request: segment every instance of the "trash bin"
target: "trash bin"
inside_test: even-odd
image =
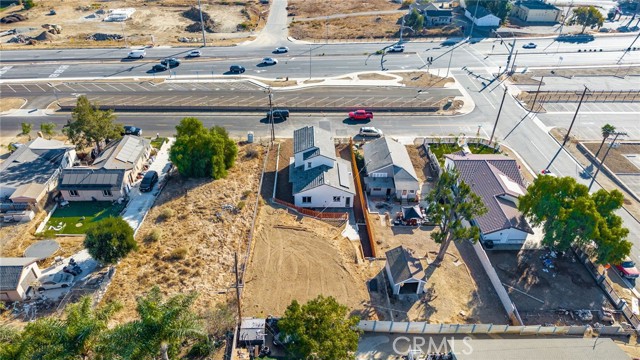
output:
[[[253,131],[249,131],[247,134],[247,143],[253,143],[254,141],[254,135]]]

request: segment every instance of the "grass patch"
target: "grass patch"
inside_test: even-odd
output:
[[[151,146],[159,150],[164,143],[165,142],[168,140],[166,137],[158,137],[160,138],[155,138],[151,139]]]
[[[45,231],[52,230],[59,234],[84,234],[90,225],[95,222],[110,216],[118,216],[122,211],[126,205],[115,203],[102,201],[100,202],[70,202],[68,206],[56,209],[45,227]],[[58,228],[61,222],[64,226],[57,231],[49,228],[51,226]],[[80,226],[75,226],[78,224],[83,224]]]
[[[463,149],[456,144],[439,144],[435,143],[430,145],[430,150],[436,157],[441,165],[444,165],[444,155],[454,153],[462,150]],[[497,152],[492,148],[479,144],[469,144],[470,151],[474,154],[491,154],[500,153],[499,151]]]

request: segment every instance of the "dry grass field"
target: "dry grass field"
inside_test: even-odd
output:
[[[401,4],[395,3],[389,0],[371,0],[365,1],[345,0],[341,1],[329,0],[288,0],[288,4],[287,8],[290,15],[299,18],[307,18],[340,14],[347,14],[361,12],[396,10],[400,9]]]
[[[394,37],[400,28],[398,21],[401,15],[395,14],[389,15],[377,15],[355,16],[324,20],[298,21],[292,21],[289,28],[289,35],[297,39],[325,39],[327,35],[332,39],[368,39],[375,38],[377,39]]]
[[[0,12],[0,18],[15,12],[29,17],[26,21],[0,25],[0,32],[16,28],[31,28],[36,29],[23,33],[29,36],[38,36],[44,31],[42,24],[56,24],[62,26],[62,33],[58,35],[51,35],[48,40],[37,42],[36,47],[57,47],[61,46],[86,47],[98,47],[125,46],[125,40],[112,40],[102,41],[86,40],[87,36],[97,33],[125,35],[128,46],[159,45],[186,45],[177,40],[182,37],[197,38],[201,39],[201,32],[188,32],[185,28],[194,22],[181,14],[197,3],[189,0],[145,1],[122,0],[103,2],[84,0],[49,0],[29,10],[23,10],[17,6],[7,8]],[[218,45],[226,45],[244,40],[251,35],[250,31],[257,29],[264,25],[265,19],[262,14],[269,6],[259,4],[258,0],[231,1],[219,0],[202,0],[202,8],[215,22],[214,33],[207,33],[208,41]],[[97,11],[106,11],[119,8],[133,8],[137,11],[126,22],[103,22],[105,14],[96,14]],[[19,48],[27,45],[21,44],[7,44],[11,36],[2,37],[2,48]],[[55,9],[57,14],[52,16],[48,15],[50,9]]]

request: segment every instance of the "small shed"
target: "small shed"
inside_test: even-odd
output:
[[[24,300],[31,285],[35,281],[42,275],[36,262],[38,258],[0,258],[0,301],[20,301]]]
[[[256,345],[262,345],[265,343],[266,327],[266,319],[262,318],[244,318],[241,323],[240,332],[238,340],[239,344],[237,345],[248,347]]]
[[[399,246],[386,252],[386,260],[385,268],[394,295],[418,295],[424,292],[424,286],[426,283],[425,275],[420,259],[413,257],[403,246]]]

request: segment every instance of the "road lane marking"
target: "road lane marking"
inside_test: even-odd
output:
[[[14,89],[9,85],[6,86],[9,87],[14,93],[18,92]]]
[[[63,72],[69,68],[69,65],[60,65],[53,73],[49,75],[49,78],[55,78],[60,76]]]
[[[24,85],[21,84],[22,87],[30,93],[31,93],[31,89],[30,91],[29,88]]]
[[[41,88],[39,89],[43,91],[44,92],[48,92],[46,90],[41,87],[37,84],[34,84],[39,88]]]
[[[12,66],[2,66],[4,67],[0,68],[0,78],[3,75],[12,68],[14,67]]]
[[[427,65],[427,63],[423,60],[418,52],[416,52],[417,57],[418,57],[423,64],[423,65]]]

